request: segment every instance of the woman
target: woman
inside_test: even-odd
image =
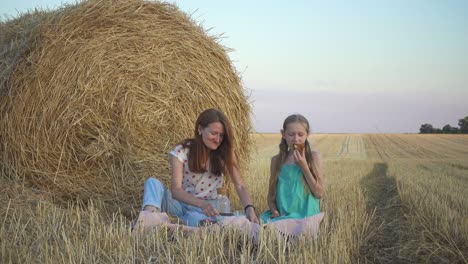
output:
[[[236,156],[233,150],[233,137],[231,125],[226,116],[220,111],[216,109],[207,109],[199,115],[195,125],[194,138],[186,139],[174,147],[168,155],[172,170],[170,192],[158,179],[150,178],[145,182],[142,208],[137,225],[142,223],[145,227],[163,224],[170,225],[166,213],[177,216],[183,224],[194,227],[199,225],[200,221],[220,215],[216,207],[217,189],[223,185],[225,177],[229,176],[242,203],[247,217],[251,222],[258,223],[258,221],[250,195],[240,173]]]

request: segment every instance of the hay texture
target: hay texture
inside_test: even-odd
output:
[[[167,152],[180,140],[194,135],[194,123],[199,113],[207,108],[215,107],[224,111],[232,123],[236,139],[235,146],[241,162],[246,161],[249,152],[250,108],[239,77],[217,37],[209,36],[205,30],[175,6],[165,2],[127,1],[86,1],[52,11],[31,13],[1,23],[0,44],[0,165],[4,176],[59,196],[65,201],[76,199],[98,199],[118,204],[140,202],[144,180],[152,174],[168,184],[170,178]]]

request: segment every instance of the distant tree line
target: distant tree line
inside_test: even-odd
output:
[[[459,127],[453,127],[448,124],[443,127],[442,129],[438,128],[434,128],[431,124],[425,123],[427,124],[422,124],[420,128],[420,134],[440,133],[447,134],[460,134],[458,133],[464,134],[468,134],[468,116],[464,117],[466,118],[461,119],[460,118],[458,123]]]

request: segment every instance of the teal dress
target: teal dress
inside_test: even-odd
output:
[[[301,168],[295,164],[287,164],[282,166],[279,175],[276,192],[276,206],[281,216],[272,219],[270,210],[266,211],[260,216],[263,223],[273,222],[284,219],[299,219],[320,213],[319,200],[310,192],[305,188],[304,181],[302,180],[303,176]]]

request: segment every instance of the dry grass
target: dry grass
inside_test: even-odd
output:
[[[34,201],[41,196],[33,193],[21,193],[21,186],[11,186],[2,190],[1,220],[0,241],[1,263],[165,263],[169,262],[184,263],[399,263],[467,263],[467,220],[468,202],[465,193],[468,184],[465,148],[459,148],[457,144],[466,144],[467,137],[453,136],[434,136],[427,140],[423,135],[314,135],[311,139],[317,148],[325,154],[326,197],[322,201],[322,209],[326,214],[318,240],[309,241],[302,239],[287,241],[270,230],[262,230],[258,241],[253,241],[239,232],[217,230],[191,235],[161,230],[138,239],[130,235],[131,219],[109,208],[100,201],[60,208],[46,200],[42,202]],[[276,153],[279,135],[255,135],[258,150],[253,153],[247,180],[255,203],[260,212],[266,209],[266,187],[268,182],[269,158]],[[438,155],[451,157],[434,159],[424,155],[433,148],[443,144],[449,146],[446,153],[439,149]],[[9,205],[20,200],[25,201],[28,205],[19,210]],[[356,155],[356,149],[366,150],[367,159],[363,160],[361,155]],[[364,141],[365,148],[348,144],[359,144],[360,139]],[[234,200],[233,209],[240,209],[239,201]],[[353,154],[347,155],[342,149],[349,149]],[[413,155],[416,150],[421,156]]]

